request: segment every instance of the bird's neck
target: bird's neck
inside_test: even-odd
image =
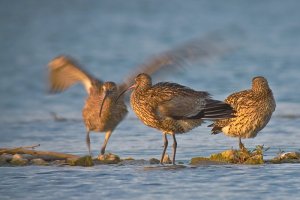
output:
[[[253,88],[253,92],[254,91],[259,94],[262,95],[268,95],[272,94],[272,93],[271,89],[267,87],[268,88],[264,87],[255,87],[257,88]]]

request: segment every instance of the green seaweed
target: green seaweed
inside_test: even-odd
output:
[[[17,166],[24,166],[28,164],[28,160],[27,159],[23,159],[21,158],[15,159],[13,158],[10,163],[11,164]]]
[[[68,164],[70,164],[72,166],[78,166],[89,167],[94,165],[93,161],[91,156],[84,156],[82,157],[81,157],[77,159],[69,159],[67,160]]]
[[[204,157],[200,157],[192,158],[190,164],[194,165],[197,164],[222,164],[226,163],[235,164],[247,164],[249,165],[264,164],[263,155],[264,151],[266,151],[263,146],[257,146],[254,150],[250,151],[245,148],[240,150],[230,149],[219,153],[213,154],[208,158]]]

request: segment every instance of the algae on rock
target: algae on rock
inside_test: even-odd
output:
[[[91,156],[85,156],[81,157],[77,159],[73,162],[74,166],[78,166],[89,167],[94,165],[93,161]]]
[[[194,165],[197,164],[223,164],[227,163],[236,164],[264,164],[263,156],[263,152],[266,151],[263,146],[258,146],[252,151],[250,151],[245,148],[241,150],[237,150],[233,149],[227,150],[220,153],[212,154],[209,158],[201,157],[192,158],[191,162],[190,163]]]
[[[121,162],[121,160],[119,156],[111,153],[107,153],[109,154],[106,154],[98,156],[98,158],[93,160],[95,161],[94,162],[97,164],[117,164]]]
[[[274,164],[289,163],[300,163],[300,152],[281,152],[280,154],[269,161],[269,162]]]

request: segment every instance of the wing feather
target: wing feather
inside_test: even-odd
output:
[[[82,83],[86,90],[88,94],[90,93],[90,89],[94,83],[100,83],[102,82],[94,78],[88,73],[81,68],[79,64],[72,58],[68,56],[59,56],[50,61],[48,65],[49,75],[49,82],[50,92],[61,92],[67,89],[71,86],[77,83]]]
[[[120,86],[121,90],[125,89],[132,85],[136,76],[141,73],[152,75],[161,70],[167,68],[174,69],[180,67],[189,62],[201,61],[210,60],[214,58],[219,57],[225,54],[234,50],[233,46],[229,46],[223,38],[219,35],[215,33],[211,33],[201,38],[196,38],[186,42],[178,46],[154,56],[150,59],[141,65],[134,69],[132,73],[130,74]]]

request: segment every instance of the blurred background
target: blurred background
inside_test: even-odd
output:
[[[25,120],[29,118],[46,118],[51,110],[67,116],[81,116],[81,109],[85,92],[79,85],[58,96],[50,96],[46,94],[47,63],[56,56],[60,54],[66,54],[74,57],[92,74],[101,79],[119,82],[135,68],[151,57],[194,38],[200,38],[216,32],[231,43],[239,47],[236,51],[230,52],[225,56],[211,62],[198,63],[187,67],[183,70],[175,71],[154,80],[157,81],[175,81],[189,86],[199,90],[206,90],[210,92],[217,98],[225,98],[229,93],[250,87],[250,81],[253,76],[260,75],[266,76],[279,104],[284,103],[298,103],[300,94],[297,88],[299,84],[300,43],[299,2],[295,0],[279,1],[228,1],[224,2],[203,0],[199,1],[190,0],[183,2],[179,0],[174,0],[170,2],[157,0],[151,1],[144,0],[86,1],[81,0],[47,1],[30,0],[18,2],[1,0],[0,5],[1,16],[0,21],[0,38],[1,42],[0,65],[0,121]]]

